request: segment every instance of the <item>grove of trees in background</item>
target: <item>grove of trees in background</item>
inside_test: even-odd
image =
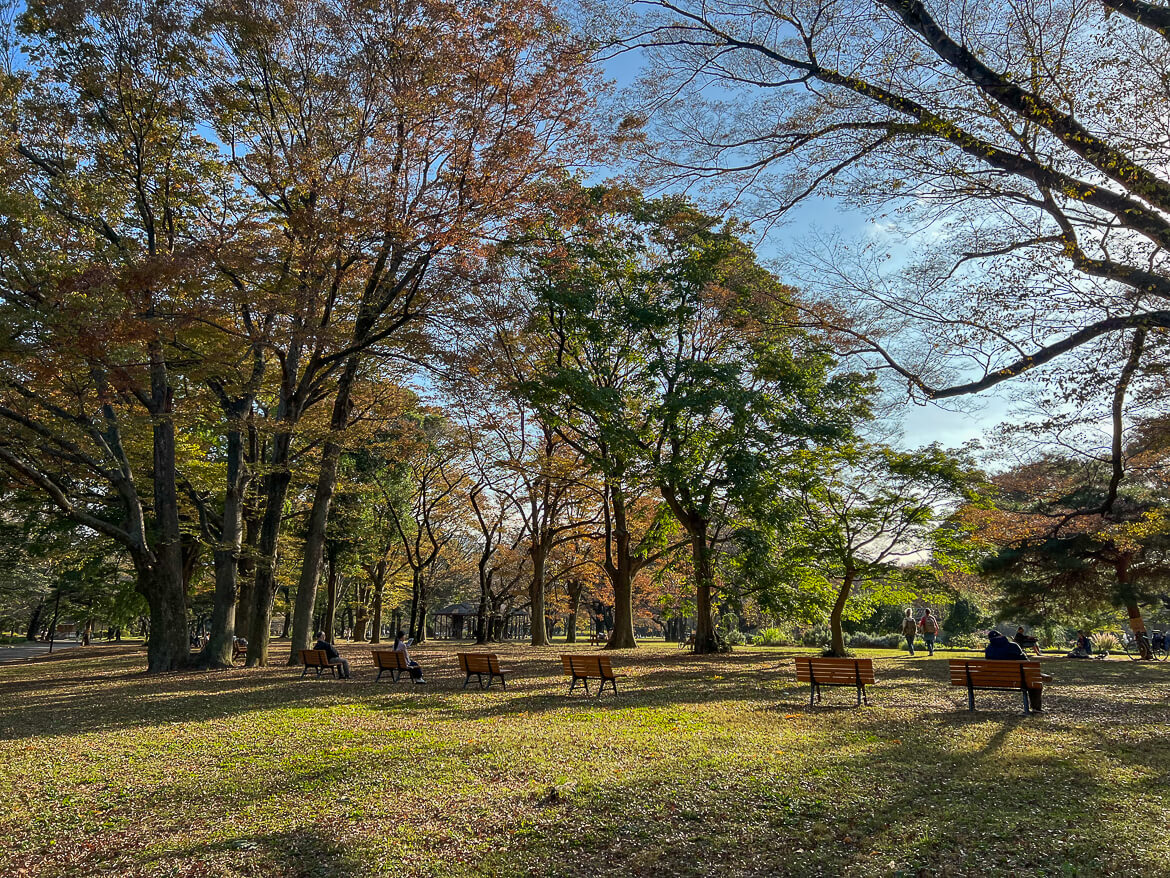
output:
[[[1140,637],[1143,610],[1165,603],[1164,360],[1168,183],[1165,179],[1166,32],[1145,5],[1086,2],[1060,6],[801,0],[764,6],[688,2],[596,3],[572,28],[553,3],[360,0],[32,3],[4,6],[0,168],[0,615],[22,615],[34,637],[51,605],[127,628],[148,618],[148,669],[229,665],[235,636],[247,637],[249,666],[271,663],[270,634],[283,615],[291,663],[318,628],[377,643],[388,626],[424,642],[433,610],[452,600],[473,603],[477,642],[499,639],[515,613],[528,613],[532,646],[548,645],[555,624],[573,640],[587,613],[609,632],[609,648],[633,648],[640,622],[694,618],[694,651],[722,650],[733,612],[828,624],[830,651],[845,652],[845,627],[882,607],[928,598],[967,608],[971,581],[1012,619],[1082,618],[1123,607]],[[933,231],[928,248],[887,260],[855,248],[809,245],[778,276],[719,197],[736,190],[735,212],[770,223],[809,196],[827,193]],[[980,474],[970,452],[895,449],[885,433],[897,398],[948,399],[1003,385],[1020,387],[1026,413]],[[598,70],[599,55],[643,50],[645,81],[615,98]],[[652,197],[633,183],[595,179],[633,156],[638,180],[675,188]],[[708,208],[676,192],[695,183]],[[208,635],[193,657],[192,628]]]

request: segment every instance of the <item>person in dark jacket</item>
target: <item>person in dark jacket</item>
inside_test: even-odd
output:
[[[1027,656],[1022,647],[993,628],[988,633],[989,642],[985,649],[985,658],[991,660],[1028,661]],[[1028,689],[1028,697],[1032,710],[1042,711],[1042,689]],[[1052,679],[1051,675],[1042,674],[1041,679],[1046,682]]]
[[[348,661],[340,656],[334,645],[326,640],[324,631],[318,631],[316,635],[317,641],[313,648],[319,650],[326,652],[330,664],[338,667],[339,674],[342,679],[348,679],[350,676],[350,670]]]
[[[1034,651],[1037,656],[1042,655],[1038,646],[1038,639],[1037,637],[1026,634],[1022,626],[1019,626],[1013,639],[1026,652],[1030,649]]]

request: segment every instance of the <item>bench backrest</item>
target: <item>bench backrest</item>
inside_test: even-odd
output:
[[[500,669],[497,654],[487,653],[457,653],[460,669],[464,674],[477,673],[500,674]]]
[[[814,681],[820,684],[833,685],[869,685],[875,683],[873,664],[871,659],[802,656],[795,659],[798,682],[810,683]]]
[[[311,667],[327,667],[329,663],[328,655],[324,650],[306,649],[300,651],[301,660],[303,665]]]
[[[406,670],[408,667],[405,660],[405,654],[401,652],[390,650],[372,650],[371,653],[375,662],[375,666],[379,669],[399,669]]]
[[[1034,689],[1042,687],[1040,663],[1009,660],[966,659],[953,659],[949,661],[951,685],[967,687],[968,683],[974,687],[1015,689],[1022,688]]]
[[[605,679],[613,679],[614,675],[610,658],[606,656],[596,655],[561,655],[564,673],[579,677],[599,677]]]

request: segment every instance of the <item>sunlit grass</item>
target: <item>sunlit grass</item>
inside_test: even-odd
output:
[[[1041,875],[1152,874],[1170,859],[1168,796],[1170,665],[1052,660],[1047,663],[1058,679],[1045,695],[1046,714],[1027,718],[1011,693],[979,693],[975,715],[965,712],[965,693],[946,687],[946,652],[933,659],[873,650],[879,679],[870,708],[854,710],[849,690],[831,690],[820,708],[807,708],[807,688],[795,684],[790,649],[740,649],[730,656],[699,658],[658,643],[613,657],[627,676],[617,697],[567,696],[554,649],[500,648],[517,673],[506,691],[461,690],[452,647],[420,648],[428,685],[374,683],[368,652],[348,647],[355,680],[304,679],[287,667],[146,677],[137,649],[108,647],[0,670],[0,873],[7,875],[330,876],[433,875],[885,875],[1010,873]]]

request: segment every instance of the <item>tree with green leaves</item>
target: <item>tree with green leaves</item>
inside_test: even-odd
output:
[[[952,534],[941,525],[961,500],[973,500],[979,476],[968,461],[933,446],[909,453],[871,444],[856,443],[837,448],[801,452],[785,492],[797,511],[784,541],[782,561],[802,588],[824,596],[831,636],[830,651],[837,656],[845,655],[842,621],[852,601],[868,609],[875,603],[904,603],[918,595],[929,597],[942,591],[933,571],[964,560],[949,550]]]

